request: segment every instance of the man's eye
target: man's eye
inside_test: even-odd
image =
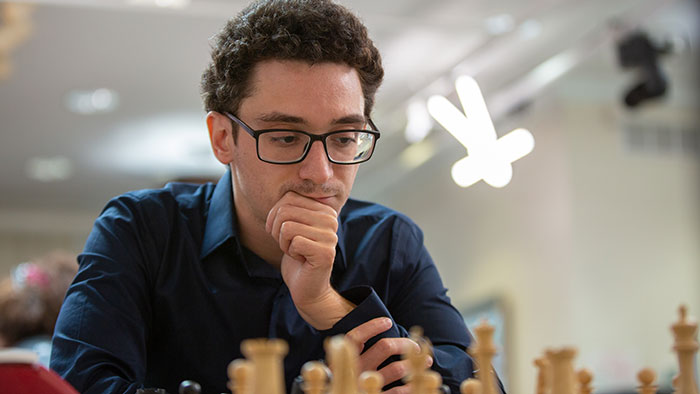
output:
[[[280,146],[284,146],[293,145],[299,143],[300,139],[299,135],[291,134],[275,134],[271,133],[267,137],[267,141],[272,144]]]
[[[355,144],[357,141],[354,135],[342,134],[340,134],[333,137],[332,138],[332,142],[337,145],[339,146]]]
[[[273,140],[277,142],[289,144],[294,142],[295,140],[296,142],[297,137],[293,136],[286,136],[282,137],[277,137]]]

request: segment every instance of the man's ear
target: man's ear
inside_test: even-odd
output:
[[[235,145],[234,140],[232,137],[232,123],[228,117],[218,112],[210,111],[206,117],[206,121],[208,129],[211,146],[215,156],[222,164],[229,164],[233,159],[235,151]]]

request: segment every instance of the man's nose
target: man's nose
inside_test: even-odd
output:
[[[332,164],[329,160],[322,141],[314,141],[310,147],[307,155],[304,160],[300,163],[299,176],[303,179],[308,179],[317,184],[323,184],[331,178],[333,174]]]

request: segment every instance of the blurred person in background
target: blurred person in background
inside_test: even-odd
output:
[[[51,348],[51,339],[58,314],[66,292],[78,268],[75,255],[64,251],[56,251],[30,261],[21,263],[11,270],[10,275],[0,280],[0,348],[8,347],[28,349],[33,351],[37,354],[40,363],[48,368]]]

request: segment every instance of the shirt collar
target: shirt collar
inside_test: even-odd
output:
[[[235,212],[233,201],[233,195],[230,168],[225,173],[218,182],[211,197],[207,214],[205,228],[202,245],[200,252],[200,259],[204,258],[229,239],[236,237],[237,233],[236,229]]]

